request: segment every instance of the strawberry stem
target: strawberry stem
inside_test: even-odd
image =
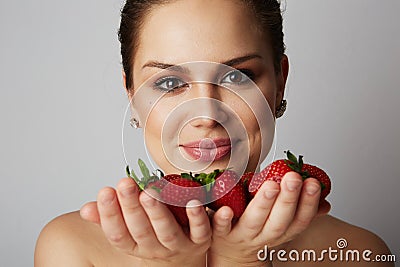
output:
[[[144,161],[139,158],[138,160],[138,164],[143,175],[144,179],[144,180],[148,180],[150,178],[150,174],[149,170],[144,162]]]
[[[129,165],[126,165],[126,166],[125,170],[128,177],[132,177],[131,176],[129,168]]]
[[[134,169],[129,170],[129,165],[126,166],[126,174],[135,181],[138,185],[140,190],[143,191],[147,185],[151,182],[153,182],[159,180],[159,177],[155,174],[153,172],[151,176],[149,170],[144,162],[144,161],[139,158],[138,160],[138,164],[141,172],[143,176],[141,179],[138,178],[133,170]]]
[[[191,172],[189,174],[187,173],[181,173],[181,177],[185,179],[192,180],[193,176]]]
[[[223,170],[216,169],[212,172],[207,174],[205,173],[199,173],[194,175],[194,177],[192,174],[192,179],[200,183],[201,184],[206,186],[206,191],[209,192],[215,182],[216,177],[221,173],[225,170]]]
[[[132,168],[130,171],[129,166],[128,164],[126,167],[126,172],[127,176],[131,178],[138,184],[139,188],[141,191],[144,190],[145,184],[138,178]]]
[[[299,155],[299,156],[298,160],[294,154],[293,154],[288,150],[283,152],[286,154],[288,159],[286,159],[284,160],[288,167],[292,169],[294,171],[300,174],[303,180],[310,177],[308,171],[302,171],[303,166],[304,164],[302,155]]]

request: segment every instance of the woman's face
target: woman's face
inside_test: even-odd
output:
[[[282,98],[287,74],[286,56],[283,61],[281,74],[275,75],[272,50],[268,38],[259,28],[254,14],[239,1],[225,0],[192,0],[190,1],[175,1],[166,5],[156,6],[145,18],[141,31],[138,48],[135,55],[133,69],[134,94],[144,82],[167,67],[193,61],[204,61],[228,64],[233,68],[240,70],[253,80],[273,111]],[[216,86],[211,83],[194,83],[186,87],[167,93],[149,110],[147,120],[140,117],[147,148],[153,159],[165,173],[179,173],[186,170],[178,167],[174,162],[179,156],[192,161],[212,161],[202,171],[208,172],[217,168],[222,169],[228,167],[231,153],[230,133],[223,124],[231,120],[240,120],[247,134],[246,146],[248,145],[249,156],[246,171],[254,171],[259,161],[262,140],[259,127],[253,109],[241,97],[222,86]],[[168,120],[179,120],[181,127],[173,130],[177,137],[172,143],[162,136],[164,130],[169,127]],[[182,79],[178,75],[156,81],[158,88],[167,89],[180,84]],[[174,114],[183,103],[191,103],[197,114],[190,118]],[[230,72],[226,69],[226,75],[217,74],[227,83],[247,79],[238,72]],[[133,107],[139,111],[145,104],[134,101]],[[226,105],[237,117],[221,108]],[[208,140],[210,145],[204,148],[201,141]],[[218,72],[211,63],[208,71]],[[168,157],[164,152],[168,146]],[[212,103],[224,103],[216,106]],[[195,71],[195,67],[188,70]]]

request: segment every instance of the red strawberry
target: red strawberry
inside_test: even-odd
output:
[[[159,192],[160,192],[168,182],[166,180],[160,179],[161,180],[157,180],[149,182],[145,187],[146,189],[150,189],[150,188],[155,190]]]
[[[172,174],[164,175],[161,171],[157,170],[151,174],[145,163],[139,158],[138,163],[143,176],[140,180],[136,175],[133,170],[129,170],[129,166],[126,167],[126,171],[127,175],[136,181],[141,191],[142,190],[151,188],[159,192],[162,200],[166,202],[168,207],[174,215],[179,224],[186,227],[189,223],[186,211],[186,203],[193,199],[196,199],[204,203],[206,200],[206,192],[199,181],[201,180],[195,178],[192,173]],[[194,191],[193,187],[197,187]]]
[[[165,175],[159,170],[158,169],[154,172],[150,174],[150,172],[143,160],[139,159],[138,160],[138,164],[140,168],[141,172],[143,176],[141,179],[138,178],[133,170],[129,170],[129,166],[126,166],[126,171],[127,175],[136,181],[138,185],[140,190],[149,189],[147,188],[152,188],[160,192],[160,191],[166,184],[172,180],[179,178],[183,177],[182,176],[178,174],[171,174]]]
[[[309,177],[312,177],[320,181],[321,185],[321,192],[320,199],[325,199],[328,194],[330,193],[331,187],[331,182],[327,174],[321,169],[315,166],[308,164],[304,164],[302,168],[302,171],[308,173]]]
[[[270,180],[277,182],[279,184],[284,174],[293,170],[286,164],[285,160],[281,159],[277,160],[271,164],[270,164],[264,169],[259,173],[254,176],[252,180],[248,183],[248,191],[250,194],[251,198],[254,197],[258,190],[265,181]]]
[[[281,181],[283,176],[282,173],[284,173],[284,174],[293,170],[287,165],[285,160],[281,159],[282,160],[277,160],[272,164],[269,165],[263,170],[259,173],[260,178],[265,178],[265,180],[271,180],[277,182],[279,185]]]
[[[246,189],[255,174],[254,172],[246,172],[248,173],[244,173],[241,177],[240,181],[245,187]]]
[[[216,210],[223,206],[229,206],[233,211],[234,215],[234,219],[238,219],[243,213],[247,205],[245,189],[242,182],[237,180],[240,179],[234,171],[226,170],[222,173],[218,174],[212,187],[211,192],[211,199],[215,200],[208,205],[211,209]]]
[[[250,194],[248,190],[249,185],[253,179],[257,179],[253,176],[257,176],[260,174],[252,172],[247,172],[242,175],[240,181],[245,189],[245,190],[247,201],[248,204],[252,197]]]
[[[273,163],[269,165],[262,171],[257,175],[254,176],[249,185],[248,190],[253,198],[258,191],[258,190],[265,181],[270,180],[277,181],[275,182],[280,183],[282,178],[287,172],[294,171],[298,173],[302,176],[303,180],[310,177],[316,178],[321,184],[322,191],[321,194],[320,199],[324,199],[330,192],[331,184],[330,180],[326,173],[318,167],[306,164],[303,163],[303,156],[299,156],[299,160],[289,151],[286,152],[288,159],[282,159],[274,161]]]
[[[140,180],[134,171],[129,169],[129,166],[126,166],[126,174],[136,182],[138,186],[140,191],[141,191],[148,187],[149,184],[153,184],[154,183],[160,186],[163,184],[160,181],[159,183],[160,177],[156,174],[153,172],[151,175],[150,172],[143,160],[139,159],[138,160],[138,164],[141,172],[143,176]],[[163,175],[161,171],[157,170],[157,171],[161,172],[161,175]]]
[[[175,179],[181,178],[181,175],[177,174],[169,174],[164,176],[158,180],[151,181],[144,187],[146,188],[150,188],[155,189],[155,190],[160,192],[168,182],[170,182]]]
[[[176,178],[178,179],[171,180],[170,183],[166,184],[162,190],[160,194],[161,198],[167,203],[172,203],[167,205],[168,207],[174,215],[178,223],[182,226],[188,226],[189,224],[185,206],[191,199],[196,199],[203,203],[206,201],[206,193],[204,189],[200,183],[186,178]]]

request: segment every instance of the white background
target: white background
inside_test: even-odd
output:
[[[124,162],[121,145],[121,123],[127,102],[121,81],[121,69],[117,34],[121,1],[37,1],[0,1],[0,112],[1,128],[0,151],[0,175],[2,183],[0,189],[1,224],[0,233],[0,266],[32,266],[35,241],[42,227],[57,215],[79,209],[86,201],[93,200],[101,187],[115,184],[124,174]],[[305,159],[324,168],[332,178],[333,186],[329,199],[332,204],[332,215],[375,232],[384,239],[398,259],[400,243],[399,223],[400,151],[399,87],[400,39],[399,24],[400,2],[395,0],[385,1],[359,0],[346,1],[288,0],[284,20],[287,50],[291,66],[287,91],[288,111],[278,122],[278,153],[283,156],[283,150],[288,149],[304,155]],[[145,158],[140,131],[138,137],[138,157]]]

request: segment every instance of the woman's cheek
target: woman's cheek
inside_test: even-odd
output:
[[[159,144],[161,139],[161,135],[163,122],[163,118],[160,116],[158,116],[158,114],[162,114],[160,110],[154,109],[150,114],[147,119],[144,126],[144,132],[146,144],[147,148],[154,158],[158,158],[159,151],[154,151],[161,147]]]

